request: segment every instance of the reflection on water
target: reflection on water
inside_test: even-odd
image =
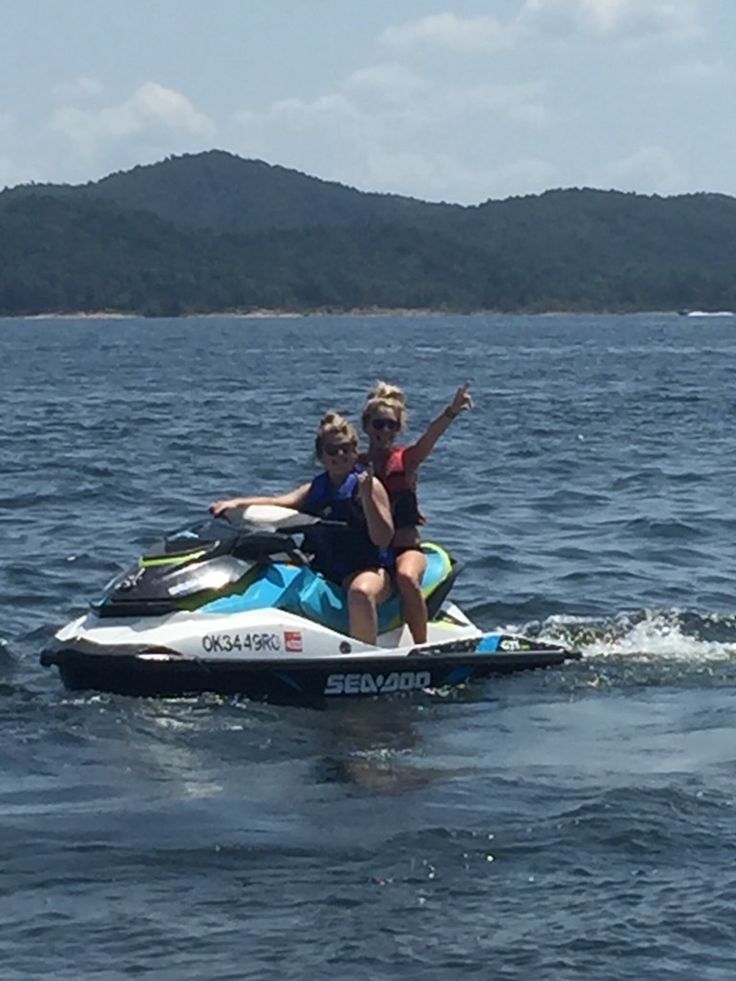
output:
[[[399,794],[418,790],[436,780],[452,776],[435,767],[417,765],[422,756],[420,724],[423,706],[416,701],[399,698],[331,707],[325,718],[329,746],[321,763],[322,779],[352,785],[374,794]]]

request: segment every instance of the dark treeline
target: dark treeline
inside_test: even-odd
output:
[[[213,151],[132,169],[83,186],[25,185],[0,193],[0,315],[103,310],[158,315],[264,308],[304,311],[367,308],[428,308],[450,311],[628,310],[736,307],[736,200],[723,195],[701,194],[664,198],[595,190],[562,190],[468,207],[429,203],[393,195],[369,194],[260,162]]]

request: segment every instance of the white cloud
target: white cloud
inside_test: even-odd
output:
[[[536,83],[493,85],[487,83],[467,86],[445,83],[414,73],[401,65],[383,64],[357,71],[347,78],[337,91],[312,100],[282,99],[261,111],[247,110],[235,115],[241,135],[234,148],[243,155],[262,157],[369,189],[377,189],[437,199],[475,201],[509,191],[505,176],[499,182],[495,175],[499,160],[505,160],[515,134],[537,143],[541,132],[545,132],[551,120],[543,87]]]
[[[212,131],[213,125],[208,117],[195,109],[186,97],[175,91],[153,82],[149,82],[140,87],[130,101],[141,116],[148,120],[172,129],[179,129],[194,134],[205,134]]]
[[[526,0],[516,22],[518,27],[537,36],[556,37],[572,37],[579,35],[601,39],[636,40],[664,38],[676,40],[692,38],[700,35],[702,31],[700,19],[700,0]]]
[[[90,76],[79,75],[73,79],[58,83],[52,90],[52,96],[55,101],[65,103],[87,100],[102,94],[104,87],[100,81]]]
[[[310,93],[322,82],[313,64],[281,91],[292,97],[261,103],[255,78],[230,85],[227,95],[247,90],[249,103],[239,112],[223,107],[217,124],[184,94],[151,80],[114,98],[98,79],[72,72],[55,87],[43,86],[57,101],[46,104],[44,118],[0,112],[0,178],[17,182],[33,179],[84,180],[170,154],[208,149],[214,145],[370,190],[391,191],[433,199],[470,202],[582,183],[667,193],[687,186],[675,158],[663,148],[669,145],[684,156],[680,134],[710,81],[712,104],[725,105],[731,69],[726,48],[713,45],[711,60],[703,48],[670,48],[663,44],[638,51],[640,58],[631,58],[630,44],[647,39],[673,40],[697,37],[706,0],[509,0],[484,6],[496,16],[462,16],[448,0],[430,16],[388,27],[381,36],[383,62],[357,67],[336,83],[326,83],[314,98],[303,96],[297,80],[308,80]],[[622,159],[607,163],[606,146],[623,155],[635,131],[662,145],[641,147]],[[688,163],[696,173],[711,162],[702,156]],[[716,131],[726,146],[727,131]],[[658,122],[655,138],[650,122]]]
[[[475,155],[470,159],[462,157],[459,153],[439,150],[429,153],[419,150],[388,151],[376,145],[365,158],[365,187],[387,187],[412,196],[420,196],[416,188],[421,188],[421,196],[431,200],[472,203],[482,202],[490,198],[503,198],[513,194],[521,182],[527,193],[542,191],[549,186],[554,170],[546,161],[531,159],[525,159],[506,165],[499,165],[495,162],[479,160]]]
[[[653,145],[640,148],[625,157],[613,162],[602,168],[596,177],[590,182],[592,186],[605,187],[615,187],[621,190],[666,195],[682,192],[688,185],[686,175],[670,151],[660,146]]]
[[[540,193],[554,186],[559,186],[560,182],[559,174],[550,162],[537,157],[526,157],[500,166],[493,171],[492,197],[505,197],[522,194]]]
[[[722,59],[716,59],[712,61],[707,61],[700,59],[692,59],[676,65],[672,65],[662,73],[661,78],[666,82],[690,85],[695,84],[719,84],[733,81],[733,72],[730,66]]]
[[[424,45],[434,47],[448,48],[463,52],[493,50],[507,43],[509,27],[491,15],[484,15],[464,18],[450,12],[444,12],[386,28],[381,36],[381,40],[394,48],[408,48]]]
[[[210,137],[214,131],[214,125],[208,117],[194,108],[187,98],[179,93],[154,82],[148,82],[138,88],[131,97],[119,105],[97,109],[83,109],[69,105],[61,107],[54,112],[51,123],[52,129],[59,131],[84,152],[92,152],[101,144],[134,136],[163,134],[202,137]]]
[[[539,82],[475,85],[461,92],[458,100],[466,109],[482,119],[490,116],[531,129],[543,129],[553,122],[554,114],[544,101],[545,87]]]
[[[420,196],[416,188],[421,188],[421,196],[436,200],[447,197],[449,189],[461,183],[466,187],[479,183],[479,175],[463,164],[453,154],[436,150],[430,153],[409,149],[392,149],[377,145],[368,149],[364,159],[362,184],[367,188],[387,188],[414,196]]]
[[[7,136],[12,135],[16,127],[16,120],[14,115],[8,112],[4,112],[0,111],[0,136]]]
[[[432,93],[433,83],[402,65],[390,63],[385,63],[358,70],[351,74],[344,84],[343,88],[347,96],[357,102],[379,103],[388,106],[405,104],[429,97]]]
[[[302,131],[316,120],[334,121],[337,134],[344,123],[364,128],[371,134],[379,127],[385,135],[400,139],[404,134],[393,129],[399,117],[414,131],[428,127],[436,133],[438,124],[445,125],[470,112],[479,124],[491,125],[500,121],[517,123],[526,127],[545,125],[550,117],[544,102],[545,87],[538,83],[483,84],[466,86],[432,80],[395,65],[380,65],[352,73],[336,92],[320,96],[310,101],[294,99],[277,101],[260,113],[246,109],[235,116],[243,126],[290,125]]]
[[[628,41],[665,39],[682,40],[698,37],[703,31],[700,16],[701,0],[524,0],[518,12],[504,21],[490,15],[463,17],[451,12],[443,12],[386,28],[380,37],[383,42],[397,49],[430,48],[461,52],[486,52],[524,42],[581,38]]]

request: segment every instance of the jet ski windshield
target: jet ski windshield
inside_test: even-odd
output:
[[[232,547],[240,535],[236,527],[221,519],[212,517],[197,523],[188,525],[172,532],[149,548],[143,555],[144,560],[166,559],[178,556],[182,557],[195,553],[200,553],[199,557],[218,551],[228,551],[227,545]]]
[[[257,559],[280,552],[289,552],[298,546],[291,535],[301,534],[320,522],[319,518],[286,508],[262,505],[253,505],[248,507],[231,509],[220,516],[208,518],[202,521],[179,528],[151,547],[143,556],[144,560],[167,559],[190,556],[200,559],[214,554],[231,553],[236,554],[247,553],[246,557]]]

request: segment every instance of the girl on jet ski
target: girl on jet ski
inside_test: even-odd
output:
[[[468,383],[459,387],[452,401],[432,423],[418,440],[409,446],[395,446],[393,442],[406,425],[406,396],[399,387],[379,381],[369,394],[362,413],[362,426],[369,438],[369,451],[360,457],[361,462],[373,467],[376,475],[388,492],[396,532],[391,545],[395,561],[394,574],[396,586],[401,596],[404,617],[416,644],[425,643],[427,638],[427,609],[420,585],[426,566],[426,559],[422,551],[418,526],[426,522],[418,508],[416,491],[418,466],[429,456],[435,444],[459,413],[473,408]]]
[[[386,551],[393,537],[394,529],[388,495],[381,482],[373,478],[372,467],[358,466],[358,436],[354,427],[338,413],[330,411],[321,420],[315,439],[315,451],[325,470],[313,480],[282,495],[265,497],[244,497],[220,500],[209,507],[216,516],[231,508],[268,504],[286,507],[322,517],[336,523],[318,526],[310,538],[309,549],[315,553],[311,568],[346,588],[351,637],[375,645],[377,638],[377,606],[391,594],[391,581],[386,567],[390,564],[390,555]]]

